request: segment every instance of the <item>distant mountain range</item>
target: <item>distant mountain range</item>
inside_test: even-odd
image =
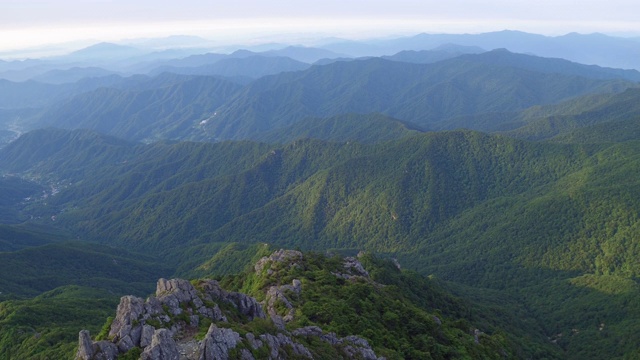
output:
[[[488,50],[500,48],[505,48],[513,52],[535,55],[545,57],[561,58],[581,63],[610,67],[628,69],[640,69],[640,43],[635,39],[614,37],[601,34],[580,34],[574,33],[553,37],[527,33],[518,31],[506,30],[479,34],[419,34],[414,36],[387,40],[371,41],[366,43],[352,41],[336,42],[322,47],[338,53],[348,54],[352,56],[374,56],[391,55],[404,50],[429,50],[445,44],[454,44],[468,46],[475,46]]]
[[[236,351],[267,358],[267,348],[256,341],[279,338],[282,346],[266,345],[292,356],[287,340],[310,347],[319,358],[354,357],[337,341],[356,334],[362,347],[388,358],[545,358],[552,359],[635,358],[640,340],[640,264],[640,179],[640,72],[591,64],[610,61],[629,62],[640,42],[594,34],[551,37],[507,31],[474,35],[422,35],[398,39],[328,45],[317,48],[271,44],[227,54],[165,47],[150,40],[125,45],[100,44],[65,57],[0,63],[0,75],[27,81],[0,81],[0,358],[67,358],[80,347],[84,353],[118,347],[126,358],[138,358],[143,350],[142,331],[168,334],[160,328],[187,329],[179,343],[202,347],[218,328],[240,337]],[[129,323],[107,318],[123,294],[147,297],[158,277],[181,276],[190,300],[170,309],[148,303],[163,319],[137,318]],[[203,277],[261,300],[268,317],[249,322],[223,302],[218,306],[204,297]],[[255,270],[261,257],[297,253],[302,261]],[[78,331],[86,328],[97,336],[96,349],[85,334],[77,347]],[[109,337],[110,328],[123,323],[127,333]],[[171,38],[172,47],[183,40],[196,46],[203,39]],[[228,322],[205,316],[209,311],[228,316]],[[329,347],[324,330],[338,333]],[[275,292],[289,303],[265,300]],[[273,314],[291,318],[287,329]],[[349,260],[345,271],[344,258],[362,252],[359,260]],[[274,252],[278,248],[299,249],[306,252]],[[314,335],[292,335],[295,328]]]
[[[623,38],[597,34],[580,34],[574,33],[553,37],[508,30],[478,34],[419,34],[414,36],[380,40],[358,41],[347,41],[336,39],[322,41],[325,45],[314,47],[284,44],[274,44],[230,47],[216,50],[211,48],[211,42],[201,38],[176,36],[162,39],[145,39],[138,41],[130,41],[125,44],[99,43],[63,56],[23,61],[0,61],[0,78],[15,81],[24,81],[51,70],[62,70],[74,67],[103,67],[107,70],[126,74],[147,73],[152,69],[164,66],[183,66],[194,67],[213,64],[199,62],[195,59],[222,57],[238,49],[245,49],[261,56],[287,57],[297,61],[309,64],[330,59],[381,56],[392,56],[403,51],[415,52],[434,51],[442,52],[444,48],[453,46],[459,49],[466,47],[465,53],[504,48],[516,53],[530,54],[543,57],[561,58],[580,63],[608,67],[640,70],[640,42],[632,38]]]
[[[34,116],[33,111],[25,112],[21,121],[25,129],[46,126],[91,129],[131,140],[183,139],[217,141],[227,139],[260,139],[278,142],[297,134],[313,137],[315,132],[301,124],[296,131],[292,126],[308,118],[325,119],[346,114],[380,113],[398,120],[414,129],[426,130],[467,128],[484,131],[515,130],[533,121],[520,119],[518,113],[532,106],[556,104],[583,96],[598,94],[614,94],[636,86],[640,72],[583,65],[560,59],[552,59],[512,53],[503,49],[477,53],[468,53],[479,49],[448,47],[440,51],[401,53],[388,59],[370,58],[310,66],[287,58],[258,56],[248,52],[237,53],[231,57],[193,58],[184,64],[214,61],[212,65],[164,68],[178,72],[210,72],[217,76],[162,74],[152,77],[140,75],[125,78],[111,75],[58,85],[35,82],[16,83],[5,81],[0,84],[0,91],[6,94],[0,105],[8,107],[43,107],[39,115]],[[49,78],[91,73],[99,69],[73,69],[58,74],[50,73]],[[332,128],[345,125],[334,121],[332,126],[318,124],[311,126],[319,132],[332,133]],[[278,132],[282,133],[283,139],[275,139]],[[438,61],[428,57],[443,57]],[[372,125],[362,123],[363,129]],[[467,53],[455,56],[460,50]],[[409,54],[413,60],[405,61]]]

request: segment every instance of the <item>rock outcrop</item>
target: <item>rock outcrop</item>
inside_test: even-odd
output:
[[[91,340],[89,332],[84,330],[79,333],[79,344],[76,359],[85,360],[109,360],[116,359],[118,352],[117,346],[111,342],[107,341],[100,341],[93,343]]]
[[[265,302],[267,311],[268,314],[278,329],[284,330],[286,324],[294,319],[295,309],[287,295],[299,296],[302,288],[300,280],[294,279],[291,285],[273,286],[270,287],[266,294]],[[286,314],[282,315],[277,312],[276,307],[278,306],[286,308]]]
[[[120,355],[137,349],[141,360],[195,360],[234,359],[253,360],[257,359],[314,358],[314,352],[302,344],[314,343],[310,337],[314,337],[334,348],[341,358],[378,359],[366,340],[355,336],[340,338],[333,333],[325,333],[317,326],[299,328],[289,332],[284,325],[294,319],[295,311],[294,303],[303,291],[303,283],[296,278],[290,284],[269,286],[266,290],[265,299],[261,304],[254,298],[241,293],[225,291],[215,280],[201,280],[194,284],[182,279],[159,279],[155,295],[146,300],[133,296],[122,296],[108,334],[109,340],[92,342],[89,333],[83,330],[79,335],[79,345],[76,359],[81,360],[115,359]],[[297,251],[279,250],[259,261],[255,266],[256,276],[276,276],[279,269],[299,266],[303,259],[302,253]],[[256,319],[267,319],[266,313],[274,326],[259,325],[264,331],[242,335],[230,328],[229,319],[236,321],[252,321]],[[368,276],[361,264],[352,258],[345,260],[345,273],[351,276]],[[199,331],[202,335],[204,329],[208,330],[202,339],[195,336]]]
[[[94,356],[93,344],[90,337],[89,331],[85,330],[81,330],[79,334],[79,341],[78,350],[76,355],[76,359],[83,360],[88,360],[93,358]]]
[[[201,360],[228,359],[230,350],[235,349],[236,347],[241,341],[240,335],[236,332],[230,329],[220,328],[213,324],[211,324],[200,349],[201,352],[200,359]]]
[[[260,274],[265,268],[268,263],[270,266],[267,270],[267,275],[273,274],[276,269],[278,264],[287,263],[289,267],[299,266],[299,262],[304,258],[302,252],[294,250],[285,250],[281,249],[276,251],[268,257],[263,257],[255,264],[254,269],[257,274]]]
[[[240,293],[229,292],[221,288],[215,280],[200,281],[197,289],[188,281],[180,279],[159,279],[155,295],[146,300],[133,296],[122,296],[108,334],[110,341],[91,343],[87,331],[80,332],[80,344],[76,359],[89,360],[89,359],[114,358],[119,353],[125,353],[134,348],[144,349],[143,359],[156,359],[158,355],[163,359],[169,359],[178,354],[175,342],[171,344],[174,338],[188,338],[190,334],[197,331],[200,322],[205,319],[214,322],[228,322],[218,303],[222,303],[234,307],[239,314],[251,320],[257,318],[267,318],[261,305],[256,299]]]
[[[377,357],[366,340],[357,336],[348,336],[344,338],[340,338],[334,333],[330,333],[324,334],[321,328],[314,326],[310,326],[293,330],[292,334],[299,337],[316,337],[333,346],[340,346],[347,358],[355,359],[374,360],[383,359]]]
[[[175,360],[180,360],[180,354],[170,331],[166,329],[159,329],[154,332],[152,341],[150,345],[146,347],[140,358],[142,360],[154,360],[158,359]]]

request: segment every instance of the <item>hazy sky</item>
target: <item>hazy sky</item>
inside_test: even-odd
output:
[[[202,36],[220,43],[247,42],[280,34],[296,34],[301,39],[310,35],[362,38],[386,35],[402,35],[422,32],[433,33],[475,33],[508,29],[552,35],[560,35],[568,32],[622,34],[640,36],[640,3],[636,0],[583,1],[567,0],[544,0],[534,1],[500,0],[467,1],[459,0],[320,0],[311,1],[297,0],[238,0],[234,1],[198,0],[38,0],[0,0],[0,50],[14,49],[79,40],[110,41],[140,37],[153,37],[181,34]]]

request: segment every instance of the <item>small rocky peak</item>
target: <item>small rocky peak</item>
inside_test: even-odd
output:
[[[146,347],[140,357],[140,360],[156,360],[160,359],[171,360],[180,360],[180,354],[176,343],[173,338],[171,331],[167,329],[159,329],[153,333],[152,341],[150,345]]]
[[[79,334],[79,344],[75,359],[78,360],[101,360],[116,359],[118,355],[118,348],[112,342],[106,341],[92,342],[89,331],[83,329]]]
[[[213,280],[203,280],[198,283],[198,287],[201,291],[203,300],[213,302],[224,302],[233,306],[238,309],[239,313],[245,316],[250,320],[257,318],[267,318],[260,303],[254,298],[245,294],[236,292],[230,292],[222,289],[217,281]]]
[[[238,333],[230,329],[222,328],[218,328],[215,324],[211,324],[205,337],[200,346],[201,359],[228,359],[230,350],[235,349],[237,345],[241,342],[241,338]]]
[[[343,263],[344,269],[351,275],[357,276],[361,276],[369,279],[369,273],[360,262],[357,258],[353,257],[345,257]]]
[[[271,275],[275,272],[277,267],[281,264],[287,262],[291,264],[288,266],[299,266],[299,264],[302,260],[303,256],[302,252],[294,250],[287,250],[281,249],[276,251],[268,257],[264,257],[259,260],[254,267],[256,274],[260,274],[265,268],[269,263],[270,265],[267,271],[267,275]]]
[[[78,350],[76,355],[76,359],[83,360],[88,360],[92,359],[94,355],[93,344],[88,330],[82,330],[79,334],[79,341]]]
[[[80,360],[99,359],[115,359],[118,354],[123,354],[137,347],[144,350],[142,359],[173,359],[184,342],[191,342],[202,321],[206,320],[212,323],[229,321],[217,303],[225,303],[236,308],[238,313],[250,320],[266,317],[261,305],[255,298],[240,293],[224,291],[215,280],[203,280],[198,283],[198,288],[185,279],[158,279],[156,294],[146,300],[133,296],[122,297],[109,331],[109,341],[91,342],[88,332],[82,331],[79,335],[79,349],[75,358]]]
[[[292,321],[295,315],[295,309],[291,297],[298,297],[302,290],[302,284],[300,280],[294,279],[291,284],[287,284],[279,286],[272,286],[268,289],[264,302],[268,313],[271,319],[277,328],[281,330],[285,330],[285,324]],[[279,311],[277,309],[285,309]]]
[[[307,338],[314,337],[332,346],[341,348],[346,358],[351,359],[378,360],[383,360],[383,357],[377,357],[367,340],[357,336],[352,335],[341,338],[334,333],[324,333],[320,327],[316,326],[309,326],[307,327],[299,328],[292,331],[292,335],[299,337],[303,337]]]
[[[237,358],[246,360],[295,358],[300,359],[313,359],[328,348],[339,358],[379,360],[366,340],[356,336],[339,337],[334,333],[326,333],[319,327],[315,326],[286,330],[285,325],[293,321],[296,311],[295,307],[302,299],[303,281],[289,277],[282,285],[279,271],[302,265],[303,255],[300,251],[279,250],[261,259],[254,267],[258,275],[274,275],[266,292],[264,301],[260,303],[253,297],[237,292],[225,291],[216,280],[200,280],[192,282],[181,279],[158,279],[155,295],[145,300],[134,296],[122,297],[109,331],[108,340],[92,341],[87,331],[80,331],[76,360],[90,360],[115,359],[124,354],[131,355],[134,350],[142,360],[207,360]],[[368,273],[356,258],[345,258],[340,276],[349,277],[368,278]],[[243,326],[249,326],[255,332],[237,333],[232,324],[227,324],[231,320],[241,322]],[[275,326],[268,326],[256,319],[267,319]],[[206,335],[202,338],[196,337],[198,333],[202,334],[206,328]]]

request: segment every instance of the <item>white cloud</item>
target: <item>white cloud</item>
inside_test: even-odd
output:
[[[640,33],[640,23],[635,18],[639,12],[640,3],[628,0],[611,0],[603,6],[602,1],[584,0],[578,4],[565,0],[518,1],[496,0],[475,1],[461,0],[436,1],[430,0],[358,0],[342,1],[332,0],[303,2],[291,0],[217,2],[206,0],[183,0],[179,2],[166,0],[92,0],[0,0],[2,7],[0,14],[0,49],[12,49],[84,39],[93,39],[101,41],[115,41],[126,38],[162,36],[179,34],[203,36],[222,43],[249,41],[254,38],[285,33],[320,33],[330,36],[357,38],[387,34],[405,34],[422,32],[439,33],[473,33],[511,29],[553,35],[558,35],[570,32]]]

